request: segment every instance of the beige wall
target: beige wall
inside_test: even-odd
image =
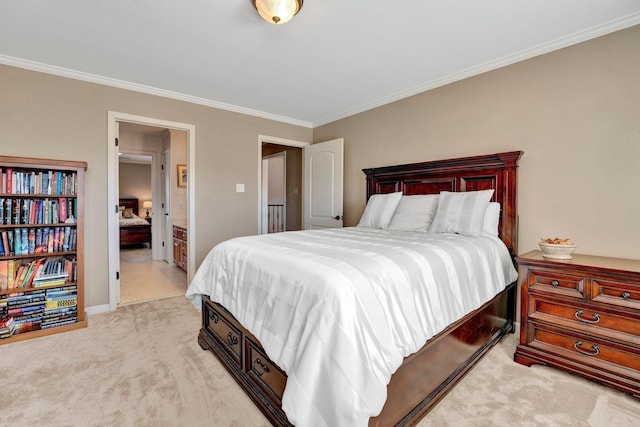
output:
[[[186,221],[187,217],[187,188],[178,186],[177,164],[187,165],[187,131],[169,130],[170,150],[170,163],[169,167],[171,188],[170,186],[171,196],[171,217],[172,221]]]
[[[345,225],[354,225],[365,208],[365,187],[361,168],[512,150],[524,150],[519,176],[520,253],[536,248],[539,236],[569,236],[578,243],[580,252],[634,258],[640,257],[638,226],[640,166],[640,26],[635,27],[443,87],[314,129],[315,130],[193,104],[0,65],[0,150],[1,154],[87,161],[85,247],[87,307],[108,304],[107,205],[107,111],[112,111],[189,124],[196,126],[195,158],[191,160],[196,173],[195,262],[197,267],[211,247],[226,238],[257,233],[258,206],[257,139],[259,134],[304,141],[345,138]],[[235,183],[245,183],[245,193],[235,193]]]
[[[640,100],[640,25],[628,29],[436,89],[314,129],[314,142],[345,137],[345,225],[356,225],[365,206],[365,180],[362,168],[515,150],[524,150],[519,169],[519,254],[536,248],[539,237],[572,237],[581,253],[640,259]]]
[[[213,245],[232,236],[255,234],[257,230],[258,190],[258,135],[262,134],[297,140],[312,140],[312,130],[306,128],[183,102],[6,66],[0,64],[0,153],[8,155],[87,161],[85,219],[86,307],[108,304],[107,203],[107,112],[113,111],[170,121],[192,124],[196,129],[195,159],[191,159],[196,175],[196,211],[195,262],[198,266]],[[245,183],[246,192],[235,193],[235,183]]]
[[[137,198],[139,202],[139,216],[144,217],[147,212],[142,206],[143,202],[152,200],[151,185],[151,164],[131,163],[120,161],[119,168],[119,196],[122,198]]]

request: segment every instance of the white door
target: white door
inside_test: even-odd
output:
[[[305,229],[334,228],[343,226],[343,148],[344,142],[342,138],[315,144],[304,147],[304,214],[303,223]]]

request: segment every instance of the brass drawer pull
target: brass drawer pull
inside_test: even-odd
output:
[[[227,335],[227,342],[230,346],[239,344],[238,343],[238,337],[229,332]]]
[[[214,321],[213,322],[217,324],[219,321],[219,317],[216,312],[211,312],[210,315],[210,319]]]
[[[583,310],[577,310],[575,314],[574,313],[575,318],[581,321],[586,323],[595,324],[599,322],[600,321],[600,317],[598,313],[594,313],[592,316],[593,320],[585,317],[583,317],[584,313]]]
[[[629,300],[631,297],[630,293],[628,292],[623,292],[621,296],[624,300]]]
[[[270,372],[269,367],[265,364],[263,364],[260,358],[256,358],[255,362],[253,363],[259,365],[257,366],[263,370],[261,371],[256,370],[258,369],[254,369],[254,371],[260,378],[264,373],[268,373]]]
[[[574,343],[574,348],[580,353],[587,356],[591,357],[596,356],[598,355],[600,351],[598,347],[599,346],[593,345],[591,346],[593,351],[590,351],[582,349],[582,341],[578,341]]]
[[[556,287],[560,286],[559,285],[559,281],[555,280],[554,280],[550,282],[551,286]]]

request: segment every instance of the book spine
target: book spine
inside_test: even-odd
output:
[[[68,213],[67,210],[68,208],[67,203],[67,199],[64,197],[60,197],[59,200],[59,210],[60,208],[59,216],[59,220],[62,224],[66,221]]]
[[[9,264],[8,260],[0,260],[0,290],[6,290],[8,287],[8,264]]]
[[[22,244],[21,233],[20,228],[16,228],[15,230],[14,228],[14,254],[17,255],[22,255]]]
[[[9,194],[13,194],[14,192],[13,173],[12,168],[7,168],[6,171],[6,193]]]

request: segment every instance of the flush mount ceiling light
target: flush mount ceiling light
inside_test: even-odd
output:
[[[293,18],[300,10],[303,4],[303,0],[250,0],[262,18],[268,22],[274,24],[282,24],[287,22]]]

